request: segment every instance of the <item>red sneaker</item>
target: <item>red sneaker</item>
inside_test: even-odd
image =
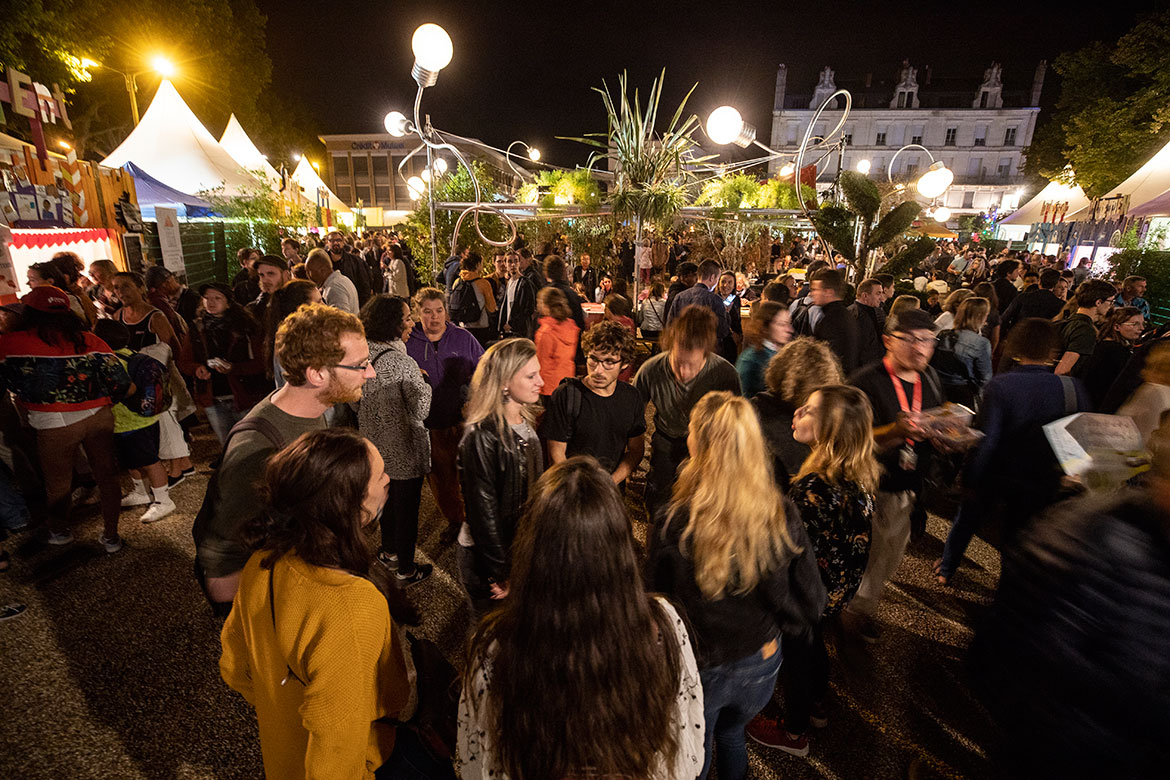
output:
[[[809,752],[808,738],[804,735],[791,735],[786,731],[782,720],[778,721],[758,714],[746,727],[747,736],[757,743],[783,751],[801,757],[807,756]]]

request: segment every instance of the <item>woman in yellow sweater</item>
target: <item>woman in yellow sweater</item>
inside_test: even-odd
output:
[[[254,549],[222,632],[221,677],[256,708],[265,773],[270,780],[343,778],[347,780],[420,776],[412,771],[425,757],[414,736],[382,719],[407,719],[415,704],[407,650],[390,617],[385,596],[368,577],[371,557],[360,529],[379,515],[387,497],[387,479],[379,452],[353,430],[329,429],[306,433],[271,459],[265,474],[266,510],[247,533]]]

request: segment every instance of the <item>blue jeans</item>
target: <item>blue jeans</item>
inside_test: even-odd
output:
[[[771,700],[782,659],[778,638],[771,656],[765,660],[762,649],[744,658],[700,671],[704,695],[705,731],[705,763],[698,780],[706,780],[711,768],[713,747],[715,752],[719,780],[744,780],[747,774],[748,762],[745,738],[745,726]]]
[[[7,530],[12,530],[24,528],[30,523],[30,514],[25,499],[18,489],[14,477],[5,465],[0,462],[0,525]]]
[[[234,398],[216,399],[214,404],[203,408],[213,431],[222,446],[226,441],[228,434],[233,426],[243,418],[244,414],[234,410]]]

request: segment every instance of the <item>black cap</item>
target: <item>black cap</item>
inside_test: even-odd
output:
[[[264,264],[273,266],[283,271],[287,272],[289,269],[287,262],[283,257],[272,255],[264,255],[253,263],[253,268],[259,265]]]
[[[219,282],[212,282],[201,285],[198,290],[200,297],[203,297],[207,291],[212,289],[221,292],[230,302],[234,300],[234,291],[229,285]]]

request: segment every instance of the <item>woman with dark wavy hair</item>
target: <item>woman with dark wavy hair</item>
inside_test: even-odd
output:
[[[310,280],[294,279],[286,283],[273,294],[266,311],[266,323],[265,336],[266,354],[270,356],[274,382],[277,389],[286,384],[274,345],[276,333],[281,323],[301,306],[307,303],[321,303],[322,299],[319,289]]]
[[[621,496],[608,473],[589,457],[574,457],[549,469],[541,479],[515,538],[509,598],[483,621],[471,639],[459,716],[459,750],[462,779],[496,778],[516,780],[585,777],[692,780],[702,768],[704,726],[702,689],[687,631],[679,615],[665,599],[648,595],[643,585],[630,525]]]
[[[221,676],[257,710],[265,776],[374,778],[417,777],[408,769],[433,763],[413,735],[387,721],[409,718],[415,697],[409,675],[409,653],[389,613],[386,597],[369,578],[371,558],[361,530],[378,516],[386,500],[388,480],[378,450],[352,429],[325,429],[304,434],[269,460],[264,479],[265,511],[245,527],[245,536],[254,550],[241,575],[239,588],[222,632]]]

